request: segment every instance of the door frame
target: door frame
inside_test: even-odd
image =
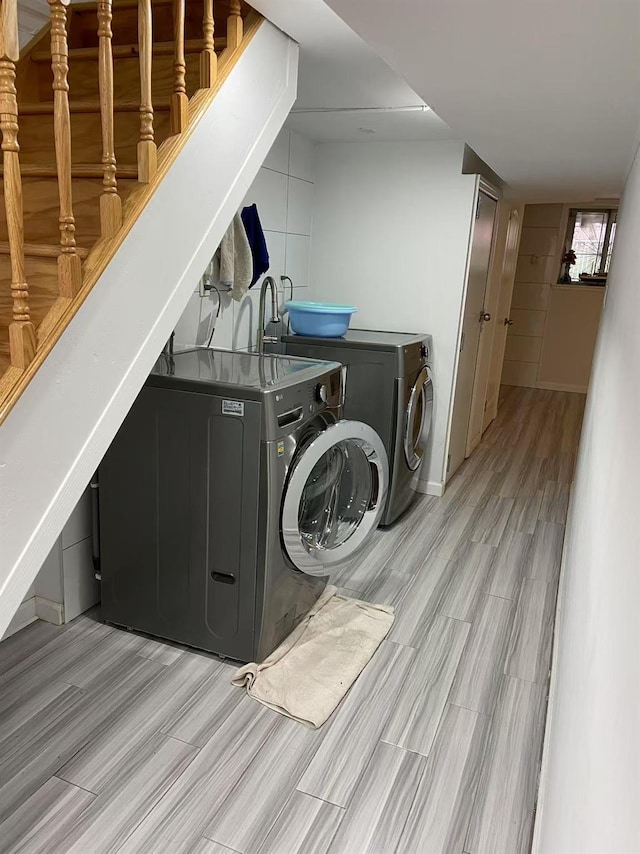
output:
[[[484,432],[497,415],[500,385],[506,349],[506,335],[497,335],[508,322],[512,302],[520,240],[523,226],[524,203],[510,203],[508,207],[502,262],[499,266],[500,271],[495,303],[493,310],[495,319],[484,407],[485,411],[483,420],[482,431]],[[514,219],[516,220],[513,242],[509,243],[510,227]],[[493,378],[496,391],[493,397],[489,398],[489,386]]]
[[[474,246],[475,224],[475,214],[477,210],[481,191],[493,200],[496,204],[487,275],[483,300],[486,304],[486,295],[494,254],[494,248],[497,212],[501,192],[481,176],[477,174],[470,223],[470,228],[466,264],[464,287],[461,301],[458,328],[457,351],[454,371],[451,404],[450,405],[443,475],[443,483],[447,483],[452,475],[451,466],[451,447],[456,409],[460,392],[459,383],[461,345],[469,294],[470,263]],[[471,391],[471,406],[473,401],[477,376],[477,367],[479,347],[479,343],[475,358],[473,383]],[[466,451],[468,441],[471,407],[467,414],[466,428],[464,434],[465,448],[463,459],[468,455]]]
[[[481,441],[482,431],[482,419],[480,419],[480,429],[474,431],[475,417],[478,407],[484,408],[488,383],[488,378],[495,326],[495,311],[492,311],[495,286],[496,269],[500,260],[501,241],[500,236],[502,194],[481,178],[478,192],[483,192],[494,200],[496,204],[488,269],[484,295],[483,311],[490,315],[490,320],[483,322],[477,351],[472,394],[465,446],[465,459],[469,456]]]

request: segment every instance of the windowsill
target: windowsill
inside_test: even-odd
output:
[[[606,287],[606,283],[598,284],[591,284],[587,285],[580,282],[574,282],[570,284],[566,283],[558,282],[552,284],[552,288],[560,290],[571,291],[587,292],[595,290],[603,289]]]

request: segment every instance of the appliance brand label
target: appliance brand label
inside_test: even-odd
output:
[[[222,414],[243,417],[244,415],[244,401],[228,400],[222,400]]]
[[[284,456],[285,449],[283,440],[279,440],[277,443],[277,457],[281,457]]]

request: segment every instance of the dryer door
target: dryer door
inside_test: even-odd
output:
[[[417,470],[420,465],[424,451],[424,447],[430,433],[433,409],[433,385],[428,368],[424,367],[420,372],[412,388],[406,414],[404,438],[404,451],[407,464],[412,471]]]
[[[289,558],[298,569],[310,575],[323,576],[328,574],[328,568],[352,558],[360,549],[377,526],[384,507],[388,486],[388,464],[386,452],[379,436],[372,428],[361,422],[342,420],[328,427],[304,447],[293,464],[284,490],[281,527],[284,545]]]

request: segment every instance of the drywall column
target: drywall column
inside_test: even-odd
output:
[[[593,369],[566,540],[557,624],[548,721],[534,844],[535,854],[636,854],[640,849],[640,537],[637,478],[640,471],[640,398],[638,380],[640,373],[640,289],[637,282],[640,265],[640,162],[637,155],[626,186]]]
[[[427,452],[428,465],[422,466],[420,488],[441,495],[445,476],[445,457],[460,331],[460,316],[465,287],[469,237],[473,218],[476,176],[461,174],[464,143],[450,142],[354,143],[318,144],[311,265],[311,295],[315,299],[354,304],[359,308],[352,325],[362,328],[432,333],[435,401],[434,423]]]

